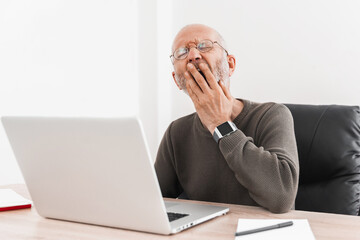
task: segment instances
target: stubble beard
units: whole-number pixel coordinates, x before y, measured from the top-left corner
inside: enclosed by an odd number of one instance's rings
[[[221,79],[225,84],[225,86],[229,87],[230,80],[229,77],[229,68],[226,57],[223,57],[223,58],[217,61],[216,60],[215,68],[213,72],[213,74],[217,82],[219,82]],[[179,74],[178,75],[175,71],[175,76],[176,80],[183,92],[189,96],[189,94],[186,87],[186,78],[185,78],[183,73]]]

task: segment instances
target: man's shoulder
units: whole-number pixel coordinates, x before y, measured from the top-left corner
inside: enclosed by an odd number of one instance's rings
[[[194,113],[181,117],[175,120],[170,124],[170,128],[171,132],[176,132],[183,131],[183,130],[192,126],[193,126],[196,119],[196,112],[194,112]]]
[[[258,113],[263,114],[261,115],[285,114],[290,114],[290,112],[288,108],[283,104],[274,102],[265,102],[263,103],[248,101],[249,107],[249,112]]]

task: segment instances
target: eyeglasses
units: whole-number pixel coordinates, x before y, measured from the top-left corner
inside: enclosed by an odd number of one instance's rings
[[[206,40],[202,40],[195,46],[194,47],[198,50],[203,53],[210,51],[212,49],[213,49],[215,43],[221,47],[225,51],[227,55],[229,55],[226,49],[220,45],[217,41]],[[185,59],[188,55],[192,47],[181,47],[177,49],[176,49],[170,57],[173,64],[174,63],[174,59],[179,60]]]

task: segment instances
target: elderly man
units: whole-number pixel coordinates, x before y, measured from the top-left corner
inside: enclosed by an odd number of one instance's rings
[[[236,99],[229,92],[230,78],[234,71],[236,64],[235,57],[229,54],[225,48],[224,41],[218,32],[208,26],[197,24],[193,24],[184,27],[175,37],[171,57],[174,68],[173,77],[178,88],[189,95],[196,109],[195,113],[185,116],[171,123],[165,133],[160,145],[155,163],[155,167],[163,196],[175,198],[182,194],[186,194],[189,199],[195,200],[261,206],[273,212],[279,213],[286,212],[293,208],[297,191],[299,170],[298,159],[292,116],[290,112],[284,105],[273,103],[257,103],[242,99]]]

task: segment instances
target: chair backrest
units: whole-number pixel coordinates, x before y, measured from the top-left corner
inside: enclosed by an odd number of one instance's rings
[[[358,106],[324,105],[307,105],[285,104],[290,110],[293,116],[300,164],[300,172],[299,187],[296,199],[295,206],[296,210],[303,210],[345,214],[359,215],[360,201],[360,110]]]

